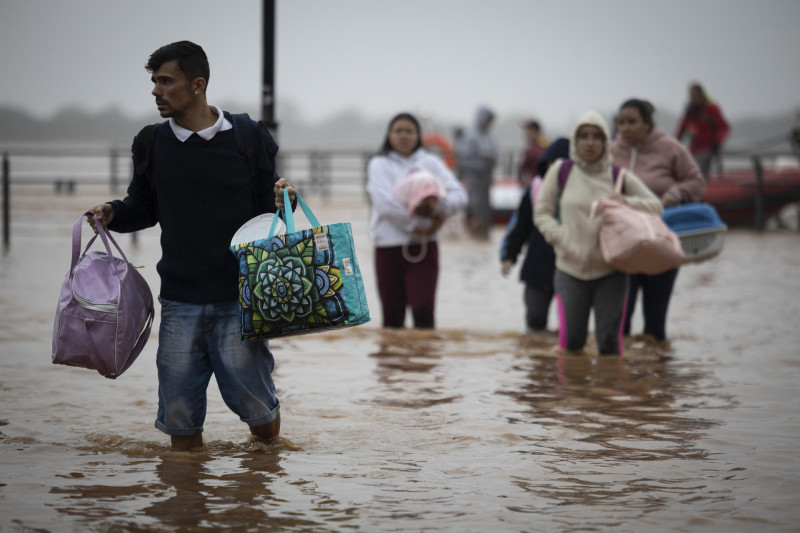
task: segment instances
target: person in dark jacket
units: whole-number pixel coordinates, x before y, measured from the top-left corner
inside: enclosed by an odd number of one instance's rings
[[[257,177],[251,177],[249,158],[236,148],[237,121],[228,113],[207,103],[206,94],[210,74],[207,56],[201,47],[187,40],[162,46],[151,55],[145,68],[151,73],[152,91],[160,116],[169,120],[155,126],[147,169],[135,166],[127,197],[92,207],[98,222],[110,230],[124,233],[140,230],[160,224],[162,255],[157,267],[161,280],[159,298],[162,308],[156,364],[158,368],[159,392],[155,427],[170,436],[173,448],[188,449],[203,446],[202,432],[206,413],[207,387],[213,373],[226,405],[246,423],[256,440],[270,441],[280,433],[279,403],[272,378],[274,360],[267,341],[241,340],[241,312],[238,300],[238,262],[228,248],[235,231],[253,216],[283,208],[283,189],[294,203],[294,189],[274,171],[277,146],[263,124],[248,124],[256,138]]]
[[[520,279],[525,285],[524,295],[526,327],[529,332],[546,330],[550,305],[554,295],[555,254],[552,246],[547,243],[533,222],[533,207],[542,178],[550,164],[558,158],[569,158],[569,141],[565,138],[559,138],[552,143],[540,157],[537,167],[537,174],[524,192],[518,208],[512,216],[500,250],[501,270],[502,276],[508,276],[523,247],[527,244],[527,252],[520,271]]]

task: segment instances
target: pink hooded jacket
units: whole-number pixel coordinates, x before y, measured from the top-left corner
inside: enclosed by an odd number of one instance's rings
[[[643,181],[659,199],[666,193],[672,194],[682,203],[700,202],[705,191],[705,182],[699,168],[688,150],[674,138],[670,137],[657,127],[653,127],[645,140],[639,146],[629,146],[619,135],[611,145],[610,150],[614,164],[627,168]]]

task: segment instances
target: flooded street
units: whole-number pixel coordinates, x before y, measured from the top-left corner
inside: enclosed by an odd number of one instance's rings
[[[369,324],[341,331],[272,341],[282,422],[281,439],[269,446],[251,441],[246,427],[224,404],[213,379],[204,436],[206,446],[196,453],[170,451],[167,437],[153,427],[157,402],[155,357],[158,322],[142,355],[122,377],[109,381],[93,371],[52,365],[49,357],[54,314],[60,287],[69,266],[71,226],[82,210],[108,198],[104,189],[87,189],[82,198],[19,191],[10,251],[0,257],[0,531],[405,531],[715,531],[797,531],[800,518],[800,395],[800,233],[729,230],[722,255],[706,263],[685,266],[678,275],[668,326],[671,345],[656,345],[636,336],[627,340],[624,358],[553,355],[556,334],[524,335],[522,287],[516,269],[508,279],[501,278],[497,252],[503,229],[498,227],[487,244],[456,236],[440,243],[441,267],[436,331],[382,331],[365,205],[354,199],[326,204],[314,197],[306,198],[322,223],[352,222],[373,319]],[[158,230],[147,230],[133,243],[130,236],[114,236],[157,294]],[[641,330],[641,314],[637,314],[632,329]]]

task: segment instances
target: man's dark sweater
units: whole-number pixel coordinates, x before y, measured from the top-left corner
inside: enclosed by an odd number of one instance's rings
[[[237,299],[238,283],[238,263],[229,248],[231,237],[241,225],[258,213],[276,211],[272,189],[277,176],[271,168],[274,154],[261,160],[269,159],[268,169],[261,172],[255,181],[251,178],[247,159],[237,149],[233,130],[220,131],[209,141],[194,134],[184,142],[178,140],[167,123],[162,123],[156,129],[149,165],[152,182],[146,177],[135,172],[125,200],[112,202],[115,214],[109,229],[119,232],[137,231],[160,223],[162,255],[157,267],[161,280],[161,296],[171,300],[200,304],[229,302]],[[257,185],[258,195],[254,198],[254,189]]]

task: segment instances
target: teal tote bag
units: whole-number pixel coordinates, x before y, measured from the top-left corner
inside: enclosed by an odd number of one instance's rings
[[[294,216],[291,209],[279,210],[266,238],[230,246],[231,250],[238,259],[239,269],[239,299],[241,306],[241,339],[254,340],[318,332],[363,324],[370,321],[369,312],[363,280],[356,255],[350,223],[320,224],[300,195],[295,193],[298,202],[313,228],[295,232]],[[286,221],[286,234],[273,235],[279,215]],[[284,190],[284,206],[290,206],[288,192]]]

